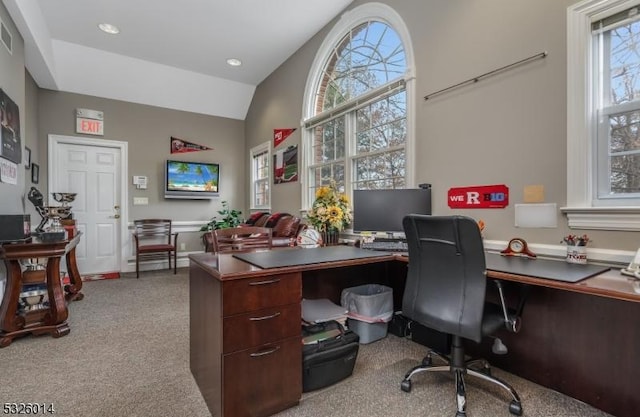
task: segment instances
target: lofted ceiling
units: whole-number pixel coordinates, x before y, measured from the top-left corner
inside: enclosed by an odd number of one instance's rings
[[[354,0],[66,0],[2,0],[25,41],[25,65],[41,88],[63,91],[244,120],[256,86],[278,67],[325,25],[342,12]],[[99,23],[109,23],[121,29],[118,35],[109,35],[97,29]],[[230,57],[243,61],[241,67],[231,67],[225,62]]]

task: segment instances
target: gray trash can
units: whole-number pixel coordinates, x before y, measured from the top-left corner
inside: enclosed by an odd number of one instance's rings
[[[360,338],[360,343],[365,344],[384,338],[387,334],[388,324],[393,315],[393,294],[391,288],[383,285],[375,284],[368,284],[344,289],[341,295],[341,305],[349,311],[349,317],[347,321],[348,327],[356,333]]]

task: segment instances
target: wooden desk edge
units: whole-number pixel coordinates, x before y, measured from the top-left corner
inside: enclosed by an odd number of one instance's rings
[[[203,253],[201,254],[194,254],[189,256],[190,261],[193,262],[209,272],[212,277],[222,281],[245,278],[255,276],[264,276],[324,269],[338,268],[348,266],[362,265],[366,264],[393,261],[397,258],[392,254],[381,253],[380,256],[351,259],[327,262],[270,268],[261,268],[234,257],[229,253],[220,254],[210,253]],[[220,271],[219,266],[224,261],[223,271]]]
[[[621,275],[617,269],[613,268],[611,270],[575,283],[566,282],[523,275],[514,274],[487,269],[487,277],[497,279],[538,286],[563,290],[633,302],[640,302],[640,294],[633,289],[634,285],[633,280]],[[612,282],[621,287],[627,287],[615,289],[605,288],[597,282],[605,279]],[[396,259],[401,262],[408,263],[408,258],[407,254],[396,254]],[[640,290],[640,283],[638,283],[638,287]]]
[[[376,257],[345,260],[323,263],[300,265],[263,269],[236,258],[231,254],[221,254],[205,253],[190,255],[190,260],[206,270],[215,278],[222,281],[245,278],[255,276],[266,276],[284,273],[291,273],[322,269],[381,262],[396,261],[407,263],[408,259],[407,253],[383,254]],[[633,302],[640,302],[640,293],[634,291],[634,284],[616,270],[614,269],[602,274],[574,283],[514,274],[491,270],[487,270],[487,277],[491,278],[544,287]],[[222,272],[218,268],[220,261],[226,264]],[[619,288],[608,288],[603,284],[608,284]]]

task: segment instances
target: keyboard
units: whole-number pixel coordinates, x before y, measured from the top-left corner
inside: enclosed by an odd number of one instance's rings
[[[408,247],[407,242],[403,240],[375,240],[371,242],[360,242],[360,248],[365,249],[380,251],[399,252],[408,252]]]

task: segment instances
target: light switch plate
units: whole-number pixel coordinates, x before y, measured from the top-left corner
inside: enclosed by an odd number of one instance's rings
[[[148,205],[148,198],[144,197],[134,197],[133,201],[133,205]]]

